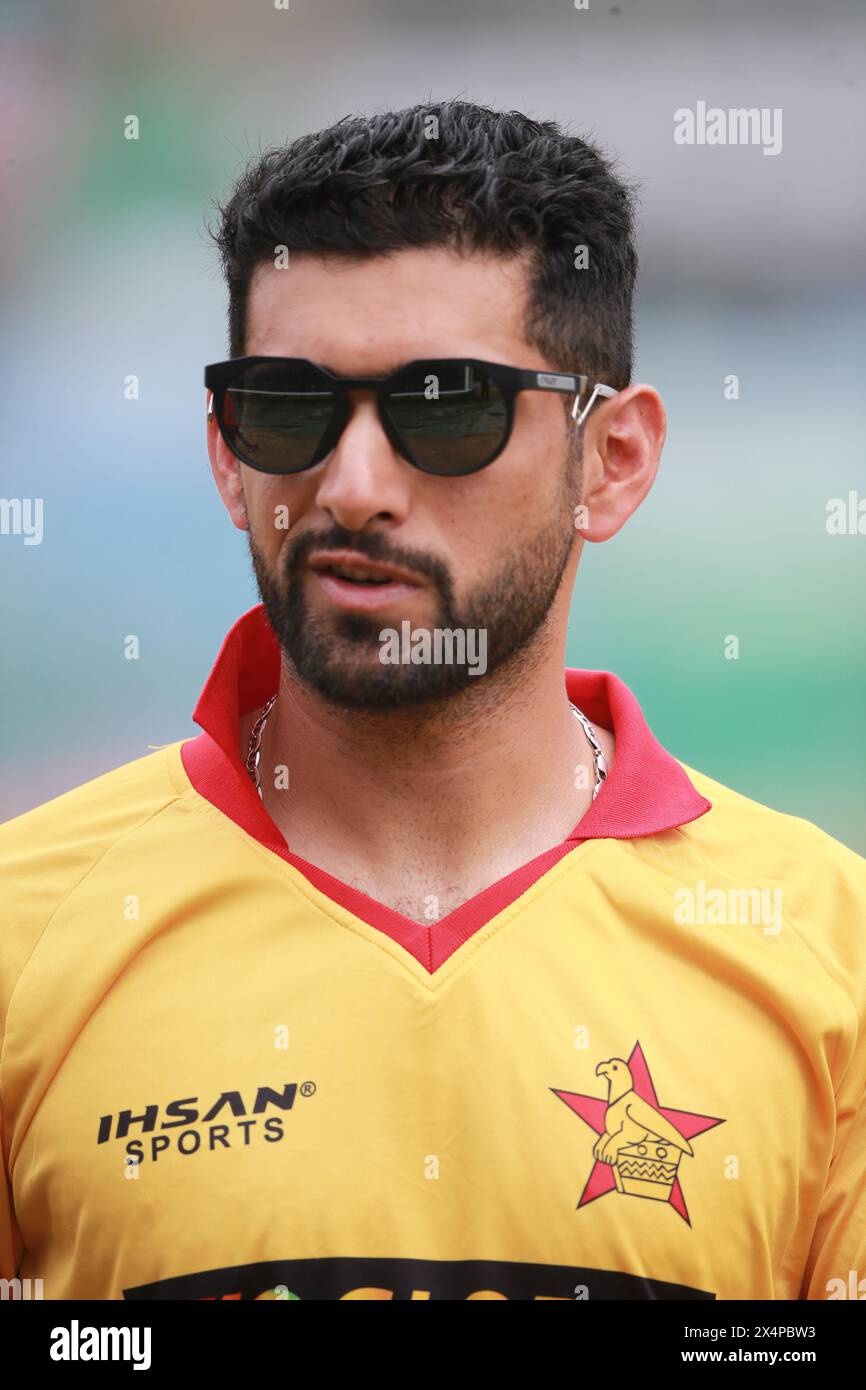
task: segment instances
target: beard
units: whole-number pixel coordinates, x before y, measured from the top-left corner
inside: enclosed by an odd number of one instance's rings
[[[574,543],[573,509],[580,485],[580,454],[573,455],[565,472],[560,498],[546,522],[532,536],[507,550],[489,575],[478,581],[459,604],[456,600],[451,575],[437,558],[392,546],[384,532],[354,533],[336,524],[326,532],[304,533],[282,549],[278,573],[271,572],[250,528],[248,534],[250,554],[261,601],[286,661],[298,680],[330,704],[345,709],[372,711],[438,704],[477,684],[468,663],[386,664],[381,660],[383,627],[400,629],[400,617],[313,610],[304,595],[308,577],[307,557],[314,550],[352,548],[373,561],[391,563],[427,579],[440,603],[430,626],[441,630],[486,632],[486,675],[512,668],[531,656],[534,640],[541,633],[560,586]]]

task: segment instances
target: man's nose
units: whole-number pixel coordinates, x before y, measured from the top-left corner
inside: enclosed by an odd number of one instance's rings
[[[394,447],[386,434],[378,412],[375,394],[368,391],[348,392],[349,417],[333,451],[325,460],[317,495],[317,504],[331,513],[335,521],[349,530],[360,530],[372,517],[383,516],[400,521],[408,513],[413,469]]]

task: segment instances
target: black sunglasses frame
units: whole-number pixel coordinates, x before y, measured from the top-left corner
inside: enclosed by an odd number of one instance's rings
[[[213,395],[212,407],[223,439],[233,454],[242,462],[258,471],[274,475],[303,473],[324,459],[336,445],[348,420],[347,393],[354,390],[375,390],[381,424],[391,444],[408,462],[421,471],[443,477],[466,476],[488,466],[506,447],[513,431],[516,397],[521,391],[532,390],[574,394],[576,398],[572,413],[582,424],[590,405],[577,416],[577,406],[589,380],[585,375],[525,369],[468,357],[412,359],[384,377],[340,377],[308,359],[271,356],[248,356],[211,364],[205,367],[204,385]],[[395,382],[409,370],[421,367],[430,369],[435,375],[435,368],[442,365],[475,367],[487,373],[499,388],[506,408],[506,427],[502,440],[488,457],[471,468],[445,472],[427,467],[415,455],[388,414],[387,397]],[[285,470],[262,468],[241,452],[226,426],[224,414],[225,394],[239,374],[250,368],[267,364],[295,365],[316,373],[334,394],[333,412],[313,458],[301,468]],[[610,396],[618,393],[612,388],[596,384],[590,406],[598,394]]]

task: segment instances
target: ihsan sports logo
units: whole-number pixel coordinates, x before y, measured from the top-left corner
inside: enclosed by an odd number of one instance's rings
[[[227,1090],[203,1104],[198,1096],[175,1099],[164,1105],[150,1104],[100,1116],[96,1143],[101,1145],[114,1140],[124,1141],[129,1164],[138,1165],[146,1161],[157,1162],[161,1156],[169,1152],[185,1155],[216,1152],[234,1147],[247,1147],[257,1142],[276,1143],[284,1137],[286,1119],[298,1097],[308,1098],[316,1094],[315,1082],[307,1081],[300,1083],[284,1083],[282,1092],[267,1086],[259,1086],[249,1104],[240,1091]],[[278,1114],[267,1113],[276,1109]]]

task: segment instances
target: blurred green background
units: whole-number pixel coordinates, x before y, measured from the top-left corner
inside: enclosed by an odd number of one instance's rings
[[[564,3],[479,0],[468,9],[449,0],[291,0],[291,5],[80,0],[41,6],[7,0],[4,9],[2,158],[3,496],[44,498],[43,544],[0,535],[3,697],[1,818],[10,817],[160,744],[197,733],[189,715],[227,627],[257,599],[243,537],[230,526],[211,481],[203,439],[202,364],[226,355],[224,293],[203,219],[252,154],[348,114],[458,96],[556,121],[603,144],[642,187],[637,378],[654,383],[669,409],[668,440],[656,488],[627,528],[607,545],[586,548],[572,608],[568,664],[615,670],[635,691],[658,738],[681,759],[758,800],[814,821],[866,853],[864,591],[866,535],[827,533],[829,499],[866,496],[864,354],[862,126],[866,11],[858,2],[643,0],[578,10]],[[775,157],[753,147],[676,147],[672,113],[701,99],[716,105],[783,109],[783,150]],[[136,633],[142,659],[124,660],[123,638]],[[140,140],[122,138],[126,115],[140,117]],[[140,377],[140,400],[124,400],[124,377]],[[727,374],[739,376],[740,400],[724,399]],[[739,637],[739,661],[724,659],[727,635]]]

